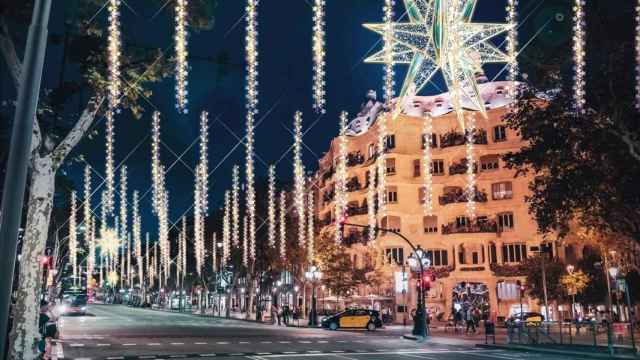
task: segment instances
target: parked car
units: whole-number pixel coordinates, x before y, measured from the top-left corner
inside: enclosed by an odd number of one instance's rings
[[[87,303],[88,299],[86,295],[77,295],[68,303],[64,302],[61,304],[60,311],[62,315],[82,315],[82,316],[86,315],[87,309]]]
[[[344,329],[365,329],[371,331],[373,331],[383,326],[383,324],[378,311],[365,309],[349,309],[331,316],[322,319],[321,324],[322,328],[327,328],[331,330]]]
[[[518,313],[514,314],[507,319],[505,323],[506,327],[516,326],[522,322],[527,326],[538,326],[544,321],[544,317],[542,314],[535,312],[527,312],[523,313]]]

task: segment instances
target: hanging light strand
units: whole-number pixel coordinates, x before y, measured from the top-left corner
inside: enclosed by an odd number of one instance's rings
[[[385,24],[385,33],[383,37],[384,41],[384,56],[385,60],[384,73],[384,98],[387,105],[390,104],[395,94],[394,89],[395,83],[394,79],[395,75],[394,69],[393,56],[394,38],[393,40],[394,28],[393,24],[394,18],[394,10],[395,0],[386,0],[383,9],[384,15],[383,20]]]
[[[138,269],[138,278],[141,286],[143,282],[142,261],[142,248],[141,219],[139,211],[139,192],[135,190],[132,196],[132,233],[134,248],[134,252]]]
[[[242,245],[243,243],[242,250],[242,263],[245,268],[248,268],[249,264],[249,240],[250,242],[249,235],[249,230],[248,217],[245,215],[243,218],[243,222]]]
[[[431,165],[432,167],[432,133],[433,135],[432,120],[430,114],[425,115],[425,122],[423,134],[423,161],[422,159],[424,197],[422,200],[425,215],[430,216],[433,214],[433,191],[432,186],[433,182]]]
[[[107,46],[108,56],[108,86],[108,105],[109,111],[116,111],[119,104],[121,93],[120,67],[121,49],[120,10],[121,0],[108,0],[107,10],[108,12],[108,33],[107,38],[108,42]]]
[[[159,207],[161,203],[161,194],[163,190],[161,187],[162,180],[161,180],[164,175],[161,168],[160,155],[160,113],[156,111],[152,116],[152,135],[151,146],[152,152],[151,167],[152,175],[151,173],[152,187],[152,208],[154,213],[158,214]]]
[[[305,181],[304,166],[302,160],[302,112],[296,111],[294,118],[294,144],[293,148],[294,160],[294,201],[296,212],[298,219],[298,245],[303,249],[305,245],[305,216],[306,212],[305,205]]]
[[[367,172],[368,176],[367,181],[368,184],[367,189],[367,205],[368,227],[368,241],[371,245],[375,239],[376,235],[376,198],[375,175],[375,170]]]
[[[348,114],[343,111],[340,116],[339,131],[338,153],[336,173],[335,194],[336,201],[335,210],[336,227],[335,232],[335,241],[338,245],[342,243],[342,225],[343,219],[346,219],[347,205],[347,169],[348,141],[346,133]]]
[[[387,133],[386,124],[389,114],[383,115],[378,118],[378,133],[377,156],[376,164],[377,178],[377,191],[378,215],[380,219],[384,218],[386,215],[386,162],[386,143]]]
[[[95,267],[95,232],[94,230],[95,226],[92,214],[91,205],[91,170],[88,164],[84,170],[84,191],[83,212],[85,231],[85,239],[88,248],[87,261],[87,276],[90,277]]]
[[[194,215],[193,222],[194,220],[193,237],[194,253],[196,260],[196,271],[200,276],[201,268],[201,259],[200,254],[202,238],[201,240],[202,233],[201,228],[202,221],[200,220],[203,218],[201,210],[201,203],[200,180],[201,172],[199,167],[195,170],[197,171],[196,180],[196,185],[194,191]]]
[[[573,87],[574,93],[574,101],[576,109],[580,113],[584,112],[584,107],[586,103],[585,98],[585,93],[586,81],[585,76],[586,32],[586,25],[584,9],[585,0],[574,0],[574,4],[573,9],[574,13],[573,20],[573,45],[574,67],[574,83]]]
[[[514,82],[517,80],[519,72],[519,68],[517,60],[518,44],[518,13],[517,9],[519,0],[508,0],[507,7],[507,16],[506,20],[510,27],[506,39],[506,46],[508,61],[508,72],[507,79],[512,82],[509,86],[508,91],[509,98],[514,99],[516,98],[516,85]]]
[[[230,259],[231,255],[230,236],[230,211],[231,213],[230,197],[229,190],[225,191],[224,204],[223,221],[222,232],[223,254],[222,253],[221,263],[223,267],[229,264]],[[233,245],[236,246],[236,244]]]
[[[467,179],[466,198],[467,196],[466,211],[468,218],[475,219],[476,213],[476,205],[475,201],[476,189],[476,164],[474,160],[474,143],[476,124],[475,113],[470,113],[467,117],[466,147],[467,172],[466,170]]]
[[[307,216],[307,257],[308,257],[307,261],[310,265],[314,263],[315,251],[315,223],[314,225],[315,213],[314,199],[315,191],[309,191],[307,198],[308,213]]]
[[[246,180],[246,210],[248,218],[248,234],[250,242],[255,242],[255,234],[256,228],[255,220],[256,214],[254,174],[254,130],[255,117],[258,112],[258,29],[257,14],[258,0],[247,0],[246,11],[246,43],[245,45],[247,69],[246,90],[246,104],[247,108],[246,125]]]
[[[217,240],[215,231],[212,235],[212,246],[211,250],[212,266],[212,272],[215,273],[217,272]]]
[[[276,182],[275,165],[270,165],[268,173],[268,243],[270,247],[274,248],[276,244]]]
[[[188,84],[188,34],[187,28],[188,24],[188,18],[187,14],[188,0],[176,0],[175,7],[175,54],[176,58],[175,73],[176,107],[179,113],[187,114],[188,94],[187,86]]]
[[[106,150],[105,161],[105,196],[107,213],[112,215],[114,208],[114,197],[115,193],[114,189],[115,185],[114,162],[114,125],[113,112],[108,109],[105,115],[106,119],[105,126],[105,146]]]
[[[71,192],[70,206],[69,229],[69,254],[70,262],[72,266],[73,280],[74,285],[78,285],[78,273],[77,252],[78,248],[77,235],[77,215],[76,194],[75,190]]]
[[[283,262],[286,261],[286,253],[287,255],[286,248],[287,247],[286,240],[286,213],[287,209],[286,204],[286,192],[282,191],[280,194],[279,209],[279,214],[280,218],[279,221],[279,233],[280,237],[279,242],[280,248],[280,258]]]
[[[232,208],[230,208],[231,214],[231,230],[230,234],[232,241],[233,247],[238,247],[240,239],[240,172],[240,168],[238,165],[234,165],[232,172],[232,187],[231,200]]]
[[[127,190],[127,174],[128,170],[126,165],[121,166],[120,183],[120,230],[121,238],[125,239],[128,233],[128,206],[131,204],[128,204]]]
[[[325,60],[326,56],[325,49],[325,0],[314,0],[313,13],[313,64],[314,62],[313,71],[313,107],[316,112],[321,113],[325,113],[325,107],[326,103],[325,94]]]

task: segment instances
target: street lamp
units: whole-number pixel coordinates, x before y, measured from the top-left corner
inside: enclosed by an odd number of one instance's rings
[[[576,317],[575,300],[576,291],[575,286],[575,285],[570,289],[569,290],[569,295],[571,295],[572,299],[572,309],[571,313],[572,317],[575,321]],[[574,271],[575,269],[573,265],[567,265],[566,269],[568,274],[573,278]]]
[[[312,265],[309,270],[310,271],[305,272],[305,278],[312,283],[312,303],[310,312],[309,317],[309,326],[317,326],[318,324],[316,304],[317,301],[316,296],[316,285],[321,280],[322,274],[320,270],[314,265]]]
[[[424,280],[425,268],[427,268],[431,265],[430,260],[427,256],[425,251],[418,245],[416,249],[408,258],[409,265],[413,271],[418,271],[420,278],[420,285],[418,289],[418,297],[416,313],[414,319],[414,326],[412,334],[418,336],[425,338],[428,334],[428,330],[426,324],[426,317],[425,296],[422,283]]]

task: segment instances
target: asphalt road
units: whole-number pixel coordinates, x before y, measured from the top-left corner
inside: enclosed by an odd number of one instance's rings
[[[156,359],[185,358],[189,359],[213,357],[224,359],[270,359],[275,358],[292,359],[379,360],[411,359],[510,360],[542,359],[547,360],[567,360],[571,358],[545,354],[527,353],[476,348],[473,341],[465,341],[460,339],[435,336],[423,343],[402,339],[403,329],[382,329],[374,332],[358,331],[331,331],[320,329],[281,327],[242,321],[199,317],[189,315],[134,308],[118,305],[91,305],[87,316],[61,318],[61,344],[58,348],[58,355],[66,359]]]

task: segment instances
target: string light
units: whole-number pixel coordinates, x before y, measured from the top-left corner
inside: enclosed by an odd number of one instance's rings
[[[87,276],[91,277],[95,268],[95,227],[95,223],[92,216],[91,203],[91,171],[89,166],[87,165],[84,170],[84,192],[83,213],[86,232],[85,233],[85,240],[87,243],[88,250],[87,261]]]
[[[255,242],[255,232],[256,228],[255,219],[256,215],[254,177],[254,127],[255,117],[258,112],[258,35],[257,11],[258,0],[247,0],[246,11],[246,45],[245,43],[247,79],[246,90],[247,113],[246,120],[246,170],[246,208],[248,219],[248,234],[250,241]]]
[[[238,247],[240,239],[239,235],[240,229],[240,193],[240,169],[238,165],[234,165],[232,172],[232,190],[231,199],[232,203],[231,214],[231,235],[232,243],[234,247]]]
[[[223,253],[221,261],[223,267],[229,264],[231,251],[230,244],[230,197],[228,189],[225,194],[223,221],[222,235],[223,247]]]
[[[202,238],[203,232],[201,231],[201,227],[203,216],[202,217],[201,206],[200,182],[201,172],[199,167],[195,170],[197,171],[196,180],[196,184],[194,192],[194,253],[196,260],[196,272],[201,275],[202,258],[200,253],[202,244]]]
[[[635,69],[636,71],[636,95],[635,93],[636,101],[636,109],[640,111],[640,0],[638,0],[635,10],[636,12],[636,18],[635,16],[636,25],[635,32],[636,30],[635,39],[636,65]]]
[[[394,68],[394,53],[393,55],[394,42],[393,38],[394,28],[393,20],[394,16],[394,12],[393,8],[395,4],[395,0],[385,0],[384,8],[383,9],[384,15],[383,19],[385,27],[385,32],[383,36],[384,42],[384,98],[388,106],[394,97],[394,87],[395,83],[394,79],[395,75]]]
[[[275,165],[270,165],[268,173],[268,242],[270,247],[275,247],[276,237],[276,192]]]
[[[375,174],[375,170],[368,172],[367,202],[368,230],[368,240],[371,245],[375,239],[376,235],[376,214],[375,210],[376,204],[376,195]]]
[[[304,248],[305,244],[305,198],[305,183],[304,166],[302,160],[302,114],[300,111],[296,111],[294,118],[294,143],[293,148],[294,164],[294,201],[297,217],[298,215],[298,243],[300,248]]]
[[[181,280],[182,286],[184,286],[184,279],[186,274],[187,266],[187,251],[186,247],[187,233],[186,218],[184,215],[182,219],[181,243],[180,244],[180,270],[182,275]]]
[[[286,203],[286,192],[282,191],[280,194],[279,209],[279,213],[280,217],[279,222],[279,233],[280,237],[279,241],[280,249],[280,257],[283,262],[287,261],[286,260],[286,246],[287,248],[286,239],[286,210],[287,212]]]
[[[467,185],[466,194],[467,198],[466,211],[468,216],[472,219],[474,219],[476,215],[476,206],[475,202],[476,186],[475,164],[474,157],[474,137],[476,126],[475,114],[471,113],[467,118],[466,149],[467,171],[466,170],[467,180]]]
[[[310,191],[308,194],[307,199],[308,212],[307,217],[307,247],[308,263],[312,264],[314,262],[315,250],[314,245],[315,247],[315,232],[314,234],[315,226],[314,221],[315,217],[314,196],[314,192]]]
[[[312,39],[313,45],[313,60],[314,64],[313,68],[314,72],[313,79],[313,108],[319,113],[325,113],[325,107],[326,103],[325,94],[325,59],[326,55],[325,50],[325,0],[315,0],[313,8],[313,35]]]
[[[128,210],[127,187],[127,165],[121,167],[120,188],[120,230],[121,238],[126,238],[128,231]]]
[[[378,123],[378,144],[377,148],[378,156],[376,161],[377,181],[378,214],[380,218],[384,218],[386,215],[386,144],[387,133],[386,124],[388,116],[379,116]]]
[[[158,222],[159,226],[159,234],[160,252],[163,277],[162,282],[165,287],[169,277],[170,264],[171,260],[170,254],[169,231],[168,211],[169,205],[169,193],[165,189],[164,177],[165,169],[164,165],[160,165],[160,171],[163,175],[161,177],[159,186],[162,190],[159,196]]]
[[[212,272],[215,273],[217,268],[217,244],[216,233],[212,233],[212,247],[211,251],[212,261]]]
[[[249,227],[248,221],[248,217],[245,215],[243,218],[243,232],[242,237],[243,241],[242,254],[242,263],[245,268],[248,268],[249,262],[249,236],[248,231],[249,233],[248,225]]]
[[[164,174],[161,169],[160,154],[160,112],[154,111],[152,118],[152,135],[151,146],[152,152],[151,167],[152,175],[151,173],[152,187],[152,204],[154,213],[157,214],[161,203],[161,193],[165,190],[161,188],[162,178]]]
[[[196,180],[194,195],[194,252],[196,260],[196,272],[201,276],[205,260],[205,247],[204,243],[205,231],[205,227],[204,220],[208,209],[208,182],[207,178],[208,170],[208,112],[202,111],[200,119],[200,159],[196,171]]]
[[[127,260],[126,267],[127,281],[129,288],[132,288],[133,284],[132,267],[132,249],[133,251],[132,244],[131,233],[127,233],[127,246],[126,244]]]
[[[346,133],[348,114],[343,111],[340,116],[339,131],[338,153],[336,173],[335,194],[336,201],[335,210],[336,225],[335,232],[335,242],[339,245],[342,241],[342,219],[346,217],[347,205],[347,159],[348,151],[347,147],[348,141]]]
[[[187,12],[188,0],[176,0],[175,9],[175,47],[176,59],[175,76],[176,84],[175,88],[176,92],[176,107],[180,113],[188,113],[187,105],[188,101],[187,97],[188,93],[187,87],[188,83],[188,53],[187,38],[188,34],[187,30],[188,22]]]
[[[518,42],[517,24],[518,20],[518,16],[517,7],[520,0],[508,0],[507,7],[507,23],[511,25],[508,31],[506,39],[506,47],[508,59],[508,74],[507,79],[513,83],[517,80],[519,69],[517,60]],[[511,99],[515,99],[516,93],[515,84],[509,84],[509,96]]]
[[[69,227],[69,253],[70,261],[72,266],[73,280],[74,285],[78,286],[78,275],[77,252],[77,234],[76,199],[76,194],[75,190],[71,192],[70,208]]]
[[[576,110],[580,113],[584,112],[585,98],[585,58],[586,22],[584,18],[584,8],[585,0],[574,0],[574,4],[573,9],[574,13],[573,22],[573,44],[574,66],[574,83],[573,87],[574,93],[574,99]]]
[[[108,214],[112,214],[114,207],[114,196],[115,192],[114,189],[115,185],[114,162],[114,124],[113,113],[111,110],[107,110],[106,114],[105,145],[106,150],[105,167],[105,177],[106,207]]]
[[[425,117],[425,122],[423,134],[424,143],[422,167],[423,167],[423,175],[424,185],[423,183],[424,192],[423,205],[425,214],[429,216],[433,215],[433,201],[432,176],[431,165],[432,161],[431,154],[432,151],[431,146],[433,130],[432,125],[432,119],[429,113]]]
[[[135,249],[135,255],[138,268],[138,277],[141,287],[143,282],[143,270],[142,259],[141,218],[139,212],[139,192],[135,190],[132,196],[132,233],[133,241]]]
[[[121,0],[108,0],[108,4],[107,8],[109,25],[108,26],[108,43],[107,47],[108,53],[108,100],[109,110],[112,111],[118,107],[119,101],[121,95],[120,64],[121,51],[120,14],[119,8],[121,4]]]
[[[150,241],[149,236],[149,232],[145,233],[145,245],[144,264],[146,264],[147,268],[147,272],[149,273],[148,277],[150,282],[152,281],[150,277],[149,269],[150,265],[150,261],[149,263],[150,257],[150,250],[149,243]],[[141,260],[140,265],[140,280],[141,286],[143,286],[146,290],[145,283],[144,269],[142,261],[142,257],[139,259]]]

